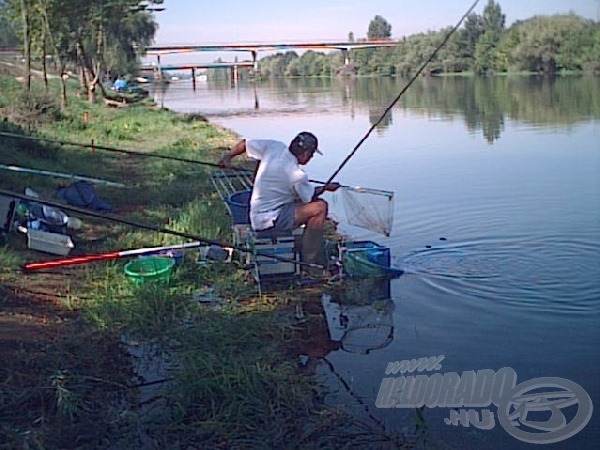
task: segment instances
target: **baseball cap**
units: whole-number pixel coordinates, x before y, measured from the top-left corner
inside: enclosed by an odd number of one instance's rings
[[[296,136],[292,142],[292,145],[296,146],[302,149],[309,150],[313,151],[321,155],[324,155],[318,148],[318,140],[315,135],[309,132],[305,131],[300,133]]]

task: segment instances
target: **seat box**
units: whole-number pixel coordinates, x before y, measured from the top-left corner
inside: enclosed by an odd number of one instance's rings
[[[70,236],[56,233],[51,233],[38,230],[29,229],[27,232],[28,244],[28,248],[44,252],[63,256],[68,255],[71,249],[75,248]]]
[[[260,277],[291,276],[297,273],[298,268],[299,256],[296,247],[296,237],[292,235],[288,236],[275,238],[257,238],[253,236],[249,243],[254,252],[246,254],[246,264],[256,265],[259,274],[254,274],[255,278]],[[268,255],[272,255],[289,261],[269,257]]]

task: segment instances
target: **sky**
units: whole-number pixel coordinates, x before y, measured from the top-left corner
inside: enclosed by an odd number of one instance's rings
[[[453,26],[469,8],[475,0],[303,0],[299,1],[247,0],[164,0],[165,11],[154,13],[159,26],[154,45],[172,45],[279,43],[318,41],[329,42],[347,41],[349,33],[353,32],[356,39],[365,38],[370,21],[377,15],[382,16],[392,27],[392,38],[397,39],[411,34]],[[526,19],[536,15],[548,15],[571,12],[590,19],[599,20],[600,10],[600,0],[496,0],[506,17],[507,26],[518,20]],[[480,0],[475,12],[481,15],[488,0]]]

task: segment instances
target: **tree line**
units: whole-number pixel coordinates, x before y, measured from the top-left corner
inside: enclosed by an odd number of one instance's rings
[[[508,29],[505,23],[506,19],[499,4],[492,0],[488,0],[482,15],[472,12],[426,68],[428,74],[472,72],[478,74],[487,74],[525,71],[548,74],[572,71],[600,74],[600,23],[570,13],[548,16],[535,16],[529,19],[515,22]],[[344,61],[339,52],[327,54],[309,51],[299,56],[293,51],[261,59],[261,73],[265,76],[330,76],[344,71],[360,75],[407,76],[413,75],[453,28],[450,26],[439,31],[430,31],[403,37],[395,48],[357,49],[350,51],[351,68],[344,67]],[[367,40],[390,39],[392,27],[382,16],[375,16],[368,27]],[[354,41],[354,32],[349,34],[349,41]]]
[[[94,101],[97,87],[103,90],[102,77],[136,72],[140,65],[140,50],[152,43],[158,26],[152,13],[164,0],[0,0],[0,47],[18,47],[24,54],[26,91],[30,89],[32,64],[41,69],[46,81],[48,72],[47,61],[52,61],[54,73],[61,74],[61,104],[66,105],[65,73],[76,74],[90,101]],[[481,15],[472,12],[425,69],[429,74],[471,72],[482,74],[523,71],[546,73],[577,71],[600,74],[600,23],[572,14],[537,16],[507,26],[499,3],[489,0]],[[341,73],[348,74],[390,76],[409,76],[415,73],[453,28],[415,34],[402,38],[395,47],[350,50],[351,67],[345,66],[341,52],[322,53],[309,50],[300,56],[294,51],[268,56],[259,60],[261,77],[306,76],[333,76]],[[391,40],[392,25],[378,14],[369,24],[366,40]],[[348,36],[350,43],[356,39],[351,31]]]
[[[47,87],[48,73],[47,60],[54,65],[51,71],[60,75],[61,85],[61,104],[65,107],[67,101],[65,77],[68,73],[76,74],[90,101],[94,101],[97,86],[104,90],[100,79],[111,74],[135,73],[139,65],[138,49],[151,44],[158,26],[151,14],[164,0],[143,1],[137,0],[0,0],[0,47],[18,47],[22,52],[25,66],[24,83],[26,91],[30,90],[32,64],[41,70]]]

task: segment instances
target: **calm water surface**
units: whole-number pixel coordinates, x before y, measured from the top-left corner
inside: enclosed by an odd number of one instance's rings
[[[390,284],[390,302],[375,312],[344,304],[345,299],[333,298],[352,323],[372,327],[363,329],[364,346],[358,349],[349,342],[314,364],[330,392],[329,401],[344,404],[373,428],[420,435],[420,447],[444,448],[439,442],[458,448],[531,448],[499,424],[500,407],[488,406],[494,417],[493,429],[447,424],[452,408],[434,407],[418,412],[409,408],[376,408],[375,402],[389,362],[444,355],[438,369],[415,374],[428,374],[513,368],[519,383],[542,377],[559,377],[579,384],[589,395],[594,406],[600,409],[600,211],[600,80],[583,78],[542,79],[526,78],[483,80],[430,78],[417,81],[338,175],[336,182],[394,191],[395,220],[391,236],[385,237],[347,224],[340,197],[327,197],[343,231],[356,238],[375,241],[390,248],[393,262],[407,273]],[[190,82],[176,83],[153,95],[161,106],[184,112],[198,112],[248,138],[274,138],[287,142],[300,130],[310,130],[319,137],[325,156],[313,158],[307,169],[312,179],[327,180],[405,84],[404,80],[288,81],[232,85],[208,81],[192,91]],[[585,428],[570,438],[542,448],[600,448],[600,419],[596,410]],[[527,418],[547,423],[551,415],[549,408]],[[561,409],[567,422],[574,421],[578,406]],[[527,428],[538,436],[549,432]],[[332,339],[342,332],[333,330]]]

